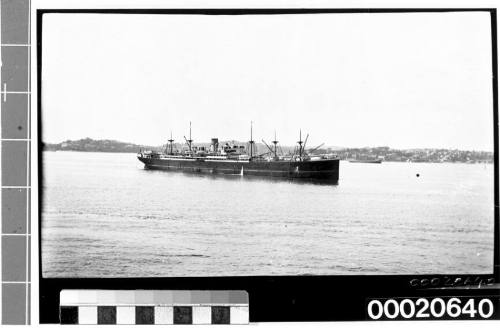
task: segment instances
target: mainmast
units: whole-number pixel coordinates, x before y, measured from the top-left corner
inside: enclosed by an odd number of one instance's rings
[[[172,137],[172,132],[171,130],[171,135],[169,140],[168,140],[170,147],[170,153],[168,154],[173,155],[173,145],[174,139]]]
[[[272,142],[274,145],[274,154],[275,158],[279,157],[277,155],[277,147],[278,141],[276,139],[276,130],[275,132],[275,137],[273,141]]]
[[[253,156],[253,145],[254,144],[253,137],[253,128],[252,130],[253,126],[253,122],[251,121],[250,138],[250,142],[249,140],[250,146],[250,160]]]
[[[303,148],[302,146],[303,142],[301,138],[301,128],[299,131],[299,141],[297,142],[299,145],[299,157],[301,161],[302,159],[302,154]]]

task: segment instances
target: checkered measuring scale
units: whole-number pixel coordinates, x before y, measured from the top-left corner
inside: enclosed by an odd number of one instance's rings
[[[177,291],[155,290],[62,290],[60,296],[60,324],[67,324],[249,324],[249,308],[248,295],[246,291]]]

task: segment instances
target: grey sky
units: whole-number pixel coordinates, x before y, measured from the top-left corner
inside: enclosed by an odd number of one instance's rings
[[[310,145],[321,144],[345,146],[388,146],[396,148],[447,148],[493,150],[493,119],[491,73],[491,43],[489,13],[413,13],[409,14],[342,14],[247,16],[44,14],[42,93],[43,140],[49,142],[83,138],[112,139],[154,145],[164,143],[172,131],[177,142],[188,133],[189,121],[193,121],[193,139],[204,143],[211,138],[248,140],[250,123],[253,119],[255,139],[271,140],[275,129],[282,144],[292,144],[297,140],[299,128],[310,135]]]

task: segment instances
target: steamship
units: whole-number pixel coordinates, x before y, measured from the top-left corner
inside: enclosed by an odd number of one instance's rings
[[[313,156],[308,154],[306,146],[308,134],[303,142],[301,132],[299,132],[299,140],[293,153],[285,154],[278,154],[278,142],[275,137],[271,146],[262,139],[263,144],[267,147],[267,152],[260,154],[255,154],[255,142],[253,138],[252,125],[250,129],[250,140],[247,147],[229,143],[219,144],[218,138],[212,138],[209,146],[195,146],[191,134],[191,122],[190,124],[189,139],[185,137],[185,146],[180,149],[174,149],[174,138],[170,137],[164,151],[140,150],[136,157],[144,164],[146,169],[165,170],[212,174],[228,174],[233,175],[270,177],[291,179],[314,180],[336,183],[339,178],[339,159],[322,156]]]

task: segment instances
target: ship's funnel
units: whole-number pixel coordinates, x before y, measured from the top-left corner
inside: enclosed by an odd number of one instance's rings
[[[212,138],[211,140],[211,144],[210,149],[212,152],[216,152],[218,148],[218,138]]]

